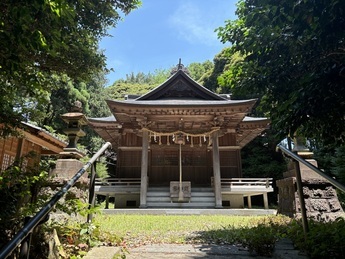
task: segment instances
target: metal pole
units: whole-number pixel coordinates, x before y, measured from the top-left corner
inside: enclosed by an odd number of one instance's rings
[[[309,231],[308,223],[307,218],[305,203],[303,192],[302,180],[301,175],[300,169],[299,162],[295,160],[295,165],[296,177],[297,187],[299,198],[301,211],[302,221],[304,233],[305,240],[306,239],[306,235]]]
[[[91,167],[91,172],[89,188],[89,207],[88,205],[89,212],[87,216],[87,223],[91,223],[92,221],[92,216],[93,218],[92,212],[89,211],[94,207],[95,197],[95,190],[94,192],[95,187],[96,169],[96,163],[98,162],[94,162]]]
[[[327,180],[334,186],[343,192],[345,192],[345,186],[340,183],[331,177],[324,173],[316,167],[296,154],[290,151],[280,144],[278,144],[277,147],[283,151],[286,154],[295,160],[299,161],[300,162],[318,174]]]
[[[49,202],[47,202],[43,208],[26,224],[24,226],[21,231],[17,233],[14,237],[0,252],[0,258],[6,258],[22,241],[39,223],[53,208],[53,207],[59,200],[77,181],[85,172],[89,168],[91,164],[93,164],[100,155],[103,154],[106,149],[112,145],[108,141],[75,175],[71,178],[69,182],[64,185],[59,192],[55,194]]]

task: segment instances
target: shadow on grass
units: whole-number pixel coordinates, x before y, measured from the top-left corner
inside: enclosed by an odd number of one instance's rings
[[[194,236],[189,238],[189,241],[197,243],[224,245],[232,245],[245,248],[252,254],[255,254],[263,256],[272,256],[277,241],[287,235],[287,227],[290,221],[290,219],[286,217],[268,217],[252,226],[241,226],[243,227],[229,225],[220,229],[196,232]]]

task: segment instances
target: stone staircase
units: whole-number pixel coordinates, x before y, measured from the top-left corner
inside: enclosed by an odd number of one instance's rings
[[[169,187],[149,187],[147,194],[147,207],[150,208],[215,208],[215,198],[213,190],[211,187],[191,187],[191,197],[189,202],[171,202],[170,191]]]

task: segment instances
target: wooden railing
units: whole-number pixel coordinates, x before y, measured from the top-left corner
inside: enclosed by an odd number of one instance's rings
[[[105,178],[107,179],[96,178],[95,185],[98,186],[133,186],[140,185],[141,183],[141,179],[139,178]]]
[[[272,185],[273,178],[221,178],[221,186],[224,187],[228,187],[237,186],[235,187],[244,186],[255,186],[255,187],[259,186],[263,186],[267,188],[271,187]],[[214,180],[212,176],[211,178],[211,183],[212,187],[214,184]]]

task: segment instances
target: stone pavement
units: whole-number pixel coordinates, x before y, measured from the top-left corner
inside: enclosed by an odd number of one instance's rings
[[[126,259],[167,259],[171,258],[184,259],[195,259],[199,258],[206,259],[221,259],[228,258],[247,259],[255,257],[259,259],[268,257],[257,256],[249,253],[248,250],[238,246],[232,245],[218,245],[196,244],[155,244],[153,245],[146,245],[129,249],[128,253],[125,253]],[[277,242],[273,256],[269,258],[284,259],[307,259],[308,257],[302,254],[297,250],[295,250],[291,241],[287,239],[283,239]],[[115,258],[115,250],[120,256],[120,249],[115,247],[110,248],[104,247],[98,247],[90,251],[85,259],[111,259]]]
[[[110,259],[117,258],[117,256],[118,255],[120,255],[120,249],[119,247],[109,246],[98,246],[100,247],[95,247],[91,249],[92,250],[88,252],[86,256],[83,257],[83,259]],[[122,258],[120,257],[118,257],[118,258]]]

